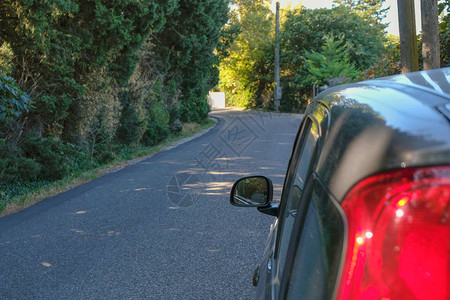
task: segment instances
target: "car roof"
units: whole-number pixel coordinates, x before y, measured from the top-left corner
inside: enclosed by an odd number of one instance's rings
[[[408,86],[412,88],[421,89],[427,90],[428,92],[437,94],[442,96],[446,98],[450,101],[450,67],[447,68],[437,69],[425,71],[402,74],[376,79],[369,82],[376,83],[384,84],[396,83]]]
[[[322,138],[316,171],[337,199],[341,200],[352,186],[361,180],[373,174],[397,169],[441,165],[450,165],[450,68],[397,75],[368,81],[334,87],[319,94],[314,101],[319,102],[328,107],[330,114],[329,120],[323,119],[319,122],[328,122],[327,129]]]

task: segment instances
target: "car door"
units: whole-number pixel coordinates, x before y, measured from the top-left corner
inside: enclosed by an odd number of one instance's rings
[[[337,284],[341,266],[344,241],[346,237],[343,213],[339,204],[330,194],[318,176],[312,171],[312,180],[302,200],[302,217],[297,218],[292,231],[289,246],[286,257],[286,265],[280,285],[280,299],[331,299],[335,293],[335,288]]]
[[[307,135],[310,136],[303,141],[303,151],[298,154],[299,160],[298,165],[291,161],[285,186],[286,194],[282,200],[286,202],[281,209],[285,211],[280,213],[280,229],[284,224],[286,232],[285,239],[280,235],[278,244],[279,284],[277,299],[331,299],[334,294],[341,266],[344,241],[346,237],[343,213],[340,205],[329,192],[325,184],[315,171],[316,163],[321,153],[321,146],[328,130],[329,111],[321,105],[317,105],[310,116],[312,124]],[[297,183],[302,176],[306,177],[299,197],[292,197],[291,193],[297,191]],[[287,215],[287,211],[294,212],[295,217],[289,221],[294,223],[286,230],[286,221],[289,217],[282,218]],[[318,124],[316,130],[314,122]],[[316,139],[311,137],[317,135]]]
[[[304,218],[302,211],[306,209],[305,202],[302,200],[308,191],[309,182],[312,178],[312,173],[315,163],[315,159],[321,137],[326,131],[328,124],[328,111],[325,106],[320,103],[313,103],[310,106],[302,122],[294,147],[287,173],[280,205],[280,211],[277,222],[278,226],[276,233],[275,246],[269,262],[271,267],[270,274],[270,295],[266,292],[266,298],[278,299],[280,288],[280,284],[283,280],[285,268],[287,267],[288,261],[289,246],[292,232],[297,231],[295,229],[300,219]]]

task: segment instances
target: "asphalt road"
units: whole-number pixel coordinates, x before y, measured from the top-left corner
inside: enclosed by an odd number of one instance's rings
[[[279,114],[230,110],[217,110],[210,114],[220,120],[217,126],[204,135],[170,150],[161,152],[149,158],[35,205],[19,213],[0,219],[0,299],[252,299],[255,291],[251,284],[252,273],[263,251],[272,217],[258,212],[252,208],[235,208],[228,203],[228,194],[233,182],[243,176],[260,174],[268,176],[274,181],[275,199],[279,198],[292,146],[300,119],[299,115]]]

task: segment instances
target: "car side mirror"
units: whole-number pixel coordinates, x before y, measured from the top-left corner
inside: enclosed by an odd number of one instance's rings
[[[230,195],[230,203],[235,206],[242,207],[267,207],[270,203],[272,199],[273,195],[273,186],[271,181],[269,178],[262,176],[251,176],[242,178],[235,182],[232,188]]]

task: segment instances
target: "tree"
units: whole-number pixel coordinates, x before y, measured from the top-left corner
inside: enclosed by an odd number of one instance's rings
[[[364,80],[376,78],[392,75],[399,74],[401,73],[400,46],[399,37],[390,34],[387,38],[385,45],[385,49],[382,55],[374,64],[371,68],[364,70],[360,80]]]
[[[29,93],[34,100],[36,108],[29,115],[29,126],[36,127],[38,136],[64,133],[69,138],[76,122],[76,115],[68,112],[76,110],[76,101],[81,98],[86,91],[86,79],[92,74],[103,68],[108,68],[108,74],[124,86],[133,72],[137,61],[136,52],[145,41],[151,29],[160,27],[164,22],[166,13],[172,9],[177,0],[166,1],[98,0],[75,1],[71,0],[32,0],[28,1],[6,0],[0,3],[1,18],[0,23],[2,30],[1,42],[7,42],[13,53],[13,67],[11,74],[25,92]]]
[[[283,103],[283,110],[300,110],[306,106],[312,95],[312,83],[309,79],[310,74],[306,68],[305,55],[313,51],[320,52],[327,36],[342,39],[342,43],[350,60],[359,72],[369,68],[377,61],[384,51],[384,32],[377,27],[372,25],[357,13],[344,6],[339,6],[331,9],[316,9],[312,10],[303,8],[289,13],[283,27],[283,31],[281,39],[282,55],[282,83],[284,92]]]
[[[327,83],[326,80],[341,77],[343,82],[356,78],[359,74],[354,65],[350,60],[345,48],[342,36],[339,40],[335,40],[333,36],[324,36],[325,44],[321,47],[321,51],[317,52],[313,50],[310,52],[306,51],[305,54],[306,67],[311,76],[309,78],[313,84],[323,85]]]
[[[387,12],[389,8],[382,8],[383,4],[384,4],[385,0],[333,0],[333,6],[343,6],[349,9],[354,12],[355,12],[365,20],[372,24],[384,29],[388,25],[381,24],[381,22],[386,16]]]
[[[142,145],[149,146],[160,142],[170,134],[179,132],[182,127],[180,117],[185,121],[203,121],[209,109],[206,99],[207,92],[218,82],[218,56],[214,52],[221,34],[221,29],[227,20],[228,2],[223,0],[1,0],[0,5],[0,97],[0,195],[11,195],[23,181],[53,180],[108,162],[117,155],[123,157],[133,146]],[[226,52],[226,36],[220,51]]]
[[[159,46],[155,49],[160,61],[166,64],[167,82],[173,82],[179,91],[178,103],[180,116],[183,121],[199,121],[205,119],[209,110],[206,97],[210,89],[216,85],[218,80],[218,58],[214,51],[219,41],[221,29],[227,21],[228,3],[224,0],[180,0],[178,7],[171,18],[167,19],[167,23],[163,30],[152,37],[154,43]]]
[[[228,105],[247,107],[260,107],[269,102],[273,93],[273,69],[274,29],[273,14],[270,9],[268,1],[262,0],[255,1],[247,0],[239,0],[234,2],[235,7],[231,14],[229,26],[232,28],[239,28],[239,34],[234,40],[228,51],[227,56],[221,61],[220,68],[220,79],[219,86],[221,90],[225,92]]]

